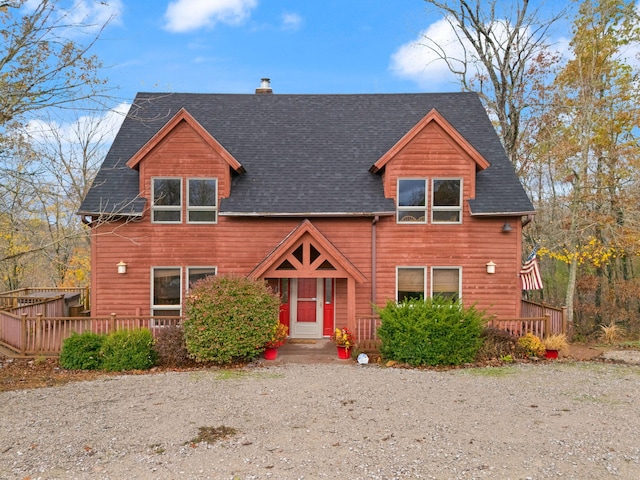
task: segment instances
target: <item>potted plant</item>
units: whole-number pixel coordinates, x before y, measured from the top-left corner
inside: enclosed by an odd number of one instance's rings
[[[336,345],[337,346],[338,356],[341,359],[350,359],[350,348],[354,345],[352,333],[346,328],[337,328],[331,338]]]
[[[268,360],[275,360],[277,357],[277,349],[284,344],[287,338],[288,334],[288,327],[282,323],[278,322],[273,328],[271,340],[268,341],[265,345],[264,357]]]
[[[552,334],[543,339],[543,344],[545,348],[545,358],[553,359],[558,358],[558,352],[566,351],[569,345],[565,334]]]

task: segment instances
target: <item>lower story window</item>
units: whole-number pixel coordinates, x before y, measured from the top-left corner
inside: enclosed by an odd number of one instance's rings
[[[188,288],[191,289],[194,283],[195,283],[199,280],[212,276],[216,276],[216,267],[187,267],[188,283]]]
[[[396,298],[399,303],[408,300],[424,298],[425,296],[425,267],[397,267],[397,293]]]
[[[155,267],[152,273],[152,315],[157,316],[180,316],[181,314],[181,267]]]
[[[432,267],[432,296],[434,297],[439,296],[446,299],[449,299],[454,302],[460,299],[460,268],[456,267]]]

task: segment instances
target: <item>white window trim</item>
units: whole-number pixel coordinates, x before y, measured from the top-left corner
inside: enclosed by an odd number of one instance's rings
[[[177,224],[182,223],[183,188],[183,182],[181,177],[151,177],[151,197],[152,201],[151,212],[151,222],[158,224]],[[155,180],[178,180],[180,183],[180,204],[176,206],[155,205]],[[161,221],[155,220],[155,211],[178,211],[180,219],[177,221]]]
[[[397,304],[399,302],[398,295],[398,286],[399,270],[408,269],[423,269],[423,297],[426,298],[427,290],[427,267],[418,265],[414,266],[406,265],[401,266],[396,266],[395,285],[395,299]]]
[[[428,178],[424,177],[398,177],[396,184],[396,222],[399,224],[411,225],[427,223],[428,205],[428,199],[429,185]],[[400,206],[399,202],[400,200],[400,182],[403,180],[420,180],[424,182],[425,188],[425,206]],[[402,211],[417,212],[416,221],[402,221],[399,217],[399,212]],[[419,220],[422,216],[423,220]]]
[[[453,270],[457,269],[459,273],[458,276],[458,300],[462,300],[462,282],[463,270],[461,266],[445,266],[439,265],[431,267],[430,272],[430,297],[433,297],[433,287],[434,283],[433,278],[433,272],[436,270]]]
[[[192,224],[218,224],[218,205],[219,201],[218,196],[218,177],[188,177],[186,183],[187,189],[186,198],[187,212],[186,217],[187,223]],[[189,193],[189,180],[215,180],[215,196],[216,202],[215,206],[191,206],[189,203],[190,196]],[[215,221],[191,221],[189,218],[189,212],[193,212],[200,211],[211,211],[215,212]]]
[[[179,315],[182,316],[183,294],[184,279],[183,270],[181,266],[152,266],[150,274],[150,295],[151,313],[153,316],[153,312],[157,310],[179,310]],[[154,305],[154,289],[155,288],[154,281],[155,277],[154,273],[156,269],[175,269],[179,270],[180,274],[180,295],[179,304],[175,305]]]
[[[431,188],[430,203],[431,207],[430,218],[431,223],[439,225],[452,224],[462,224],[463,211],[462,207],[463,203],[463,179],[458,177],[432,177],[430,184]],[[435,206],[434,201],[435,190],[433,182],[441,180],[456,180],[460,182],[460,191],[459,206],[456,207],[452,206]],[[433,217],[434,213],[439,211],[455,211],[459,212],[459,221],[435,221]]]

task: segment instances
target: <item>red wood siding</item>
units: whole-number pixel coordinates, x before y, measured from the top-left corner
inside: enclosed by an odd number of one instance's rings
[[[218,177],[218,194],[220,198],[228,198],[230,191],[230,169],[228,164],[186,122],[182,122],[163,139],[159,143],[139,165],[142,197],[151,198],[151,177],[181,177],[185,178],[204,177]],[[183,195],[186,191],[186,186],[183,180]]]
[[[396,224],[395,217],[382,217],[376,225],[376,298],[372,300],[372,218],[310,218],[313,224],[359,271],[366,279],[355,287],[356,316],[370,316],[372,302],[382,306],[396,295],[396,266],[427,266],[427,293],[431,287],[430,267],[462,267],[462,300],[499,317],[519,317],[520,293],[519,281],[521,224],[518,218],[508,218],[513,228],[512,233],[501,233],[504,218],[478,218],[470,216],[466,200],[473,195],[476,164],[439,125],[431,123],[385,165],[384,190],[389,197],[394,197],[398,177],[463,178],[463,219],[460,225]],[[152,224],[147,211],[140,222],[104,224],[94,227],[92,241],[92,314],[99,316],[115,313],[122,315],[150,314],[151,267],[181,267],[184,276],[188,266],[215,266],[219,274],[232,273],[247,275],[291,232],[300,225],[303,218],[258,218],[220,217],[218,224],[202,225],[186,224],[183,204],[183,224]],[[150,179],[155,176],[218,177],[220,197],[228,197],[230,185],[229,166],[186,122],[182,122],[157,144],[139,164],[142,196],[150,197]],[[341,278],[336,281],[335,311],[336,327],[346,326],[347,310],[347,279]],[[128,264],[127,274],[117,275],[116,264],[122,260]],[[496,274],[485,273],[488,261],[496,262]],[[186,192],[186,183],[183,179],[183,199]]]

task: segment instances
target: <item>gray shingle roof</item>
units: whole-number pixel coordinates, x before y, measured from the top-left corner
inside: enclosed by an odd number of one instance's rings
[[[247,172],[234,176],[230,198],[221,201],[220,214],[297,214],[301,215],[362,214],[394,212],[393,200],[384,198],[381,175],[369,172],[370,167],[434,107],[445,118],[487,159],[491,166],[477,175],[476,198],[470,202],[473,215],[533,213],[533,207],[516,176],[500,142],[476,94],[470,93],[413,94],[313,95],[294,95],[139,93],[79,211],[86,215],[108,213],[141,214],[145,200],[138,197],[138,172],[127,167],[126,163],[180,108],[184,108],[243,165]]]

